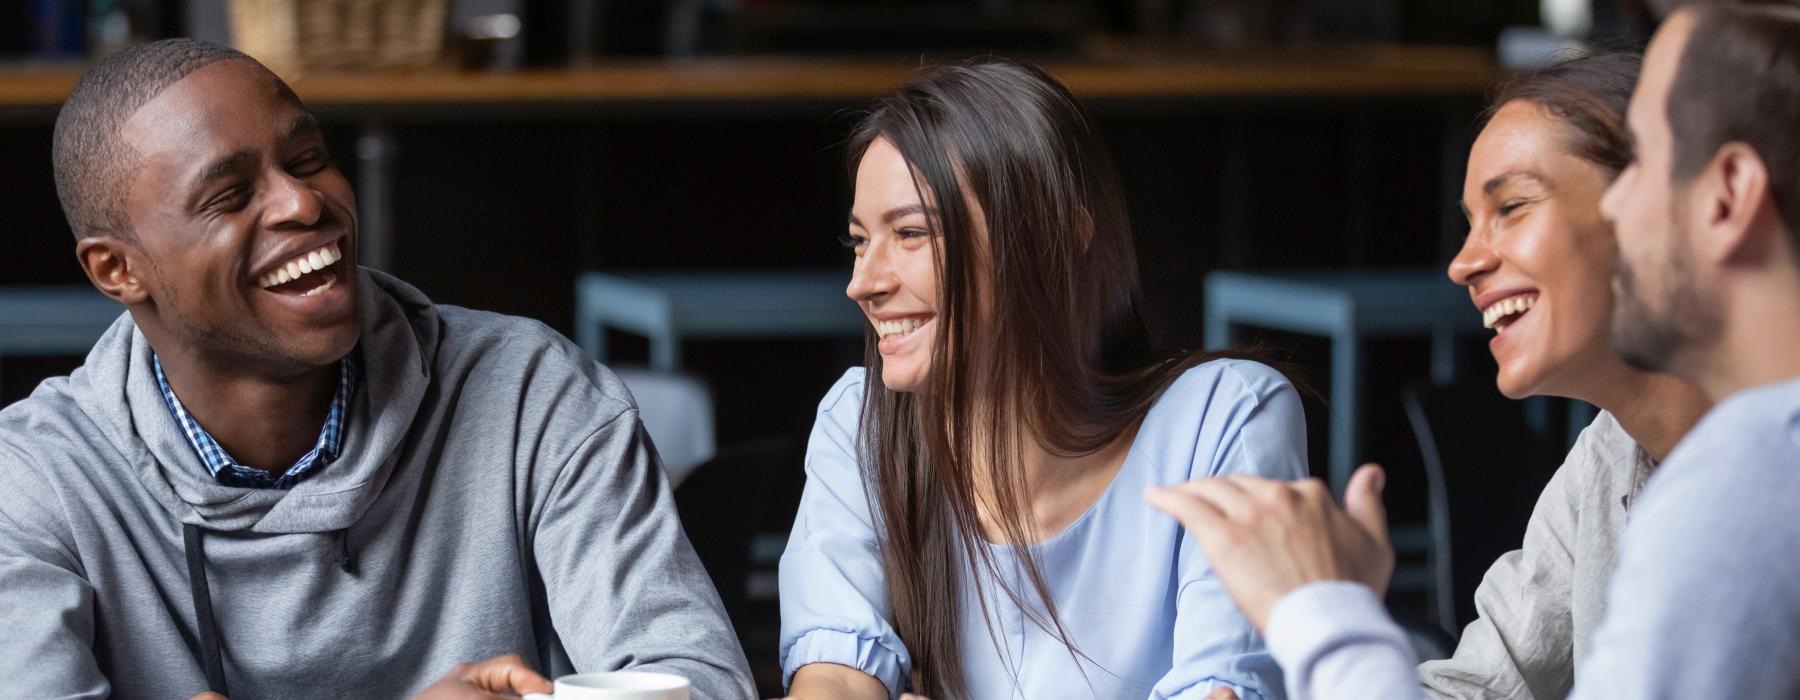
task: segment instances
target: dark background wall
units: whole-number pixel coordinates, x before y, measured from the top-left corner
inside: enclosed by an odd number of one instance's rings
[[[850,256],[835,242],[850,200],[841,143],[860,105],[846,104],[781,114],[612,117],[575,122],[403,124],[397,127],[394,272],[441,302],[530,316],[571,334],[574,276],[584,269],[636,270],[849,267]],[[1119,163],[1139,244],[1150,310],[1172,347],[1199,347],[1202,280],[1208,270],[1439,265],[1447,260],[1444,209],[1442,135],[1471,121],[1478,102],[1473,98],[1390,104],[1093,104],[1093,110]],[[845,367],[860,363],[860,341],[698,341],[687,350],[687,364],[717,390],[721,444],[773,433],[804,434],[818,397]],[[11,166],[0,170],[0,205],[7,212],[0,280],[4,284],[81,284],[71,237],[56,205],[48,158],[49,127],[35,125],[0,128],[0,148]],[[0,401],[17,400],[44,374],[66,371],[78,358],[0,358]],[[1265,352],[1299,363],[1322,386],[1324,345],[1302,338],[1264,334]],[[1375,366],[1395,381],[1372,377],[1369,386],[1384,387],[1424,373],[1423,343],[1400,343]],[[1416,449],[1393,409],[1394,431],[1372,416],[1370,454],[1404,465]],[[334,153],[353,180],[358,176],[351,131],[336,126],[328,132]],[[644,343],[617,336],[615,361],[643,361]],[[1315,464],[1323,465],[1323,433],[1314,438]]]

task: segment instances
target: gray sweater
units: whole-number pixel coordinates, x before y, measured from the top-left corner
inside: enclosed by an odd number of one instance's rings
[[[1479,616],[1464,631],[1453,658],[1421,664],[1418,673],[1428,695],[1438,698],[1481,699],[1563,698],[1572,690],[1576,663],[1584,658],[1605,610],[1605,593],[1615,565],[1619,541],[1626,525],[1627,502],[1642,490],[1654,468],[1650,458],[1608,413],[1602,412],[1581,434],[1571,452],[1542,493],[1528,523],[1522,548],[1503,555],[1487,572],[1474,595]]]
[[[234,698],[403,697],[424,688],[456,664],[516,651],[545,673],[622,669],[660,670],[689,677],[701,699],[753,697],[747,664],[719,602],[679,525],[667,484],[624,385],[556,333],[533,321],[433,304],[415,289],[379,273],[363,273],[362,381],[350,408],[341,456],[287,491],[222,487],[208,474],[162,401],[151,367],[150,347],[127,315],[119,319],[71,376],[50,380],[0,414],[0,691],[9,697],[188,697],[206,686],[183,526],[199,526],[227,684]]]

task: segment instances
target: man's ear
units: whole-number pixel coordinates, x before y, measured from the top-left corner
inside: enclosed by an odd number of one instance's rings
[[[1769,255],[1782,232],[1769,224],[1775,220],[1775,211],[1768,186],[1768,172],[1765,162],[1753,148],[1741,142],[1730,142],[1721,147],[1707,168],[1704,180],[1708,189],[1703,200],[1703,249],[1710,259],[1722,262],[1756,262]]]
[[[137,246],[122,239],[110,236],[91,236],[78,241],[76,254],[79,263],[92,283],[101,293],[128,306],[139,304],[151,298],[143,277],[148,268],[148,263]]]

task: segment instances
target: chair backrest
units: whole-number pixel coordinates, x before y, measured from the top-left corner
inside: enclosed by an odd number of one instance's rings
[[[794,521],[805,484],[804,457],[806,441],[802,436],[768,436],[728,446],[694,471],[690,478],[675,489],[674,496],[686,535],[714,582],[728,613],[736,617],[746,612],[747,582],[752,570],[761,564],[753,551],[755,542],[761,535],[773,535],[783,541]],[[737,625],[740,631],[748,628],[743,624]]]
[[[1558,444],[1530,429],[1523,404],[1500,395],[1491,383],[1448,386],[1414,385],[1402,391],[1405,410],[1419,443],[1426,472],[1432,547],[1432,616],[1454,636],[1475,618],[1474,592],[1488,568],[1503,554],[1521,546],[1526,525],[1540,493],[1563,458]]]
[[[638,405],[640,418],[656,447],[672,484],[677,484],[699,465],[712,458],[716,450],[713,401],[710,392],[704,384],[695,378],[681,374],[634,368],[614,368],[614,373],[627,385]]]

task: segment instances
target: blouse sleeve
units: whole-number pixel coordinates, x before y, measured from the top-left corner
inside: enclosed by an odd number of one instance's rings
[[[1528,522],[1521,549],[1505,553],[1488,569],[1475,592],[1475,603],[1479,616],[1465,628],[1451,658],[1424,663],[1418,670],[1421,683],[1429,696],[1442,699],[1465,698],[1507,699],[1540,697],[1565,698],[1573,684],[1573,631],[1570,572],[1576,571],[1575,551],[1579,513],[1575,496],[1582,491],[1576,472],[1591,465],[1574,463],[1586,452],[1578,448],[1546,485]]]
[[[1215,379],[1190,401],[1201,411],[1186,479],[1241,475],[1288,480],[1304,478],[1308,473],[1304,413],[1297,391],[1277,372],[1268,366],[1242,361],[1226,361]],[[1240,612],[1210,568],[1198,543],[1183,533],[1177,563],[1180,579],[1171,670],[1155,686],[1153,698],[1203,698],[1220,685],[1232,687],[1243,700],[1282,697],[1282,672],[1251,623]]]
[[[799,511],[779,567],[781,619],[781,656],[784,686],[790,686],[797,669],[812,663],[833,663],[857,669],[883,682],[892,697],[897,697],[910,670],[910,656],[888,620],[889,608],[875,529],[855,448],[863,377],[861,369],[854,369],[838,382],[822,401],[804,458],[807,477]]]

